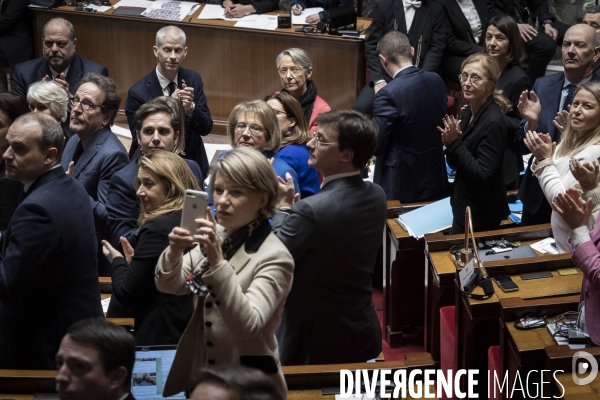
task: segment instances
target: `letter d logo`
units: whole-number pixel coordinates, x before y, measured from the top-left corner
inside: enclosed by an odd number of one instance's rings
[[[591,354],[584,351],[579,351],[574,354],[572,361],[572,376],[573,380],[576,385],[586,385],[592,382],[596,377],[598,373],[598,364],[594,357]],[[578,378],[576,374],[583,374],[589,371],[590,373],[586,378]],[[585,361],[580,360],[585,358]]]

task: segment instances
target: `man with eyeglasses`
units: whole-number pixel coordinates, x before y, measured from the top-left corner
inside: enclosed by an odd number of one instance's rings
[[[573,99],[573,93],[576,87],[590,81],[600,81],[600,75],[594,73],[594,62],[600,53],[600,37],[593,28],[584,24],[577,24],[568,29],[563,40],[562,51],[562,57],[564,72],[538,78],[530,92],[524,91],[519,100],[518,108],[523,118],[516,133],[516,140],[519,149],[523,155],[531,153],[524,143],[527,130],[550,134],[552,142],[560,143],[561,133],[567,121],[568,111]],[[550,223],[552,209],[544,195],[537,178],[532,175],[531,168],[534,157],[531,156],[519,189],[519,197],[523,204],[522,225],[529,225]]]
[[[399,200],[403,203],[437,200],[444,197],[448,182],[442,145],[437,128],[437,121],[442,120],[447,110],[447,97],[444,83],[439,75],[413,67],[411,62],[414,51],[406,35],[395,31],[387,33],[379,42],[377,46],[380,63],[393,80],[381,90],[375,100],[373,111],[374,121],[379,128],[377,144],[374,181],[384,189],[388,200]]]
[[[277,336],[282,365],[364,362],[377,357],[381,350],[381,330],[372,301],[372,276],[378,251],[382,244],[382,233],[386,217],[386,199],[382,188],[361,178],[360,171],[372,157],[376,146],[377,128],[367,117],[356,111],[341,110],[320,114],[317,118],[317,133],[307,144],[310,154],[309,165],[318,170],[324,178],[321,188],[316,194],[294,203],[293,180],[288,176],[287,185],[280,184],[279,211],[273,216],[272,225],[274,232],[286,246],[294,258],[295,265],[293,286],[286,302]]]
[[[12,92],[25,97],[29,86],[36,82],[47,79],[53,79],[72,94],[77,91],[80,79],[90,72],[94,72],[108,76],[108,70],[105,66],[84,58],[75,53],[77,41],[74,26],[68,21],[62,18],[52,18],[43,28],[42,46],[43,56],[32,60],[21,63],[15,66],[13,77],[14,81]]]
[[[209,176],[209,164],[202,138],[210,133],[214,125],[203,89],[203,80],[197,72],[180,67],[187,54],[186,37],[185,32],[176,26],[168,26],[160,29],[156,35],[156,42],[153,50],[157,60],[157,66],[148,74],[130,88],[125,105],[125,111],[132,135],[135,139],[137,130],[135,114],[141,105],[159,96],[170,96],[179,100],[185,112],[185,158],[196,162],[199,166],[204,177]],[[129,152],[131,160],[139,157],[140,153],[138,143],[133,140]]]
[[[113,124],[121,102],[116,85],[110,78],[94,73],[89,73],[81,80],[79,88],[71,101],[72,107],[70,118],[70,128],[75,134],[67,142],[61,164],[63,168],[80,182],[87,191],[93,210],[98,247],[98,267],[100,276],[110,276],[110,264],[102,252],[101,240],[111,241],[111,237],[106,206],[110,179],[114,174],[126,166],[129,161],[126,149],[109,127]]]

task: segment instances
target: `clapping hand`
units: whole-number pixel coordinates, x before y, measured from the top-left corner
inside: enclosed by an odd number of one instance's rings
[[[534,129],[537,127],[540,111],[541,113],[541,105],[538,97],[534,91],[530,91],[524,90],[521,94],[519,98],[519,102],[517,107],[520,114],[527,120],[529,129]],[[529,96],[532,96],[530,101]]]
[[[174,91],[171,97],[176,98],[180,100],[185,111],[188,112],[192,110],[194,106],[194,88],[186,85],[185,83],[182,83],[182,88]]]
[[[554,120],[553,121],[554,126],[557,128],[560,133],[563,133],[566,127],[566,126],[571,105],[568,105],[568,110],[563,110],[558,112]]]
[[[454,116],[450,116],[446,115],[443,119],[444,129],[438,126],[437,128],[442,134],[442,140],[443,144],[447,147],[456,140],[462,136],[462,131],[460,130],[460,126],[461,120],[455,120]]]
[[[552,142],[549,134],[539,134],[536,132],[528,131],[524,140],[525,144],[532,154],[537,159],[547,158],[551,158],[553,155],[556,147],[556,143]]]
[[[583,200],[578,190],[570,187],[564,194],[558,194],[552,203],[552,207],[563,219],[570,228],[572,230],[582,226],[586,226],[592,211],[592,199]]]
[[[579,183],[581,187],[584,192],[588,192],[596,188],[600,180],[600,166],[598,161],[594,160],[592,164],[586,163],[582,164],[577,160],[573,156],[570,159],[569,167],[572,174]]]

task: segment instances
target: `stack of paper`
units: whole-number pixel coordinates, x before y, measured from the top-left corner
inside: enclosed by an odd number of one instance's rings
[[[163,0],[156,0],[140,15],[150,18],[177,21],[182,21],[185,17],[193,12],[199,4],[194,2]]]
[[[547,238],[530,245],[532,246],[530,247],[537,251],[542,253],[559,254],[559,253],[556,246],[554,238]]]
[[[321,7],[315,7],[311,8],[307,8],[302,11],[300,15],[296,15],[292,13],[292,24],[295,25],[308,25],[310,24],[306,22],[306,17],[310,15],[317,14],[325,10]]]
[[[197,19],[202,20],[215,20],[238,21],[255,21],[259,15],[256,14],[249,14],[239,18],[229,18],[225,17],[224,12],[225,10],[222,6],[214,4],[205,4],[203,8],[197,18]]]
[[[452,210],[449,197],[400,215],[396,220],[410,235],[416,238],[422,238],[427,233],[437,232],[451,227],[453,219]]]

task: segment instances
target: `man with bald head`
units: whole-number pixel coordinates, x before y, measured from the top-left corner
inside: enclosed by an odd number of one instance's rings
[[[167,26],[160,29],[157,33],[153,51],[157,61],[157,66],[148,74],[130,88],[125,106],[125,110],[132,136],[136,137],[137,129],[135,115],[140,106],[159,96],[170,96],[179,100],[185,113],[185,158],[196,162],[199,166],[204,177],[209,175],[209,164],[203,142],[202,137],[210,133],[212,129],[213,123],[204,92],[202,79],[198,73],[181,67],[188,51],[185,32],[176,26]],[[137,158],[140,153],[138,142],[133,140],[129,152],[131,160]]]
[[[24,192],[6,231],[0,232],[0,345],[0,369],[53,369],[60,341],[71,324],[81,319],[102,316],[96,259],[97,249],[92,208],[85,189],[71,176],[66,175],[60,163],[63,152],[64,136],[60,125],[50,116],[39,113],[28,113],[16,119],[10,127],[6,136],[8,147],[3,156],[6,166],[6,177],[24,184]]]
[[[43,56],[38,58],[21,63],[15,66],[13,92],[25,97],[29,86],[34,83],[42,80],[51,79],[62,85],[73,95],[78,89],[80,80],[89,72],[93,72],[108,76],[108,70],[105,66],[78,56],[75,52],[77,41],[73,25],[68,21],[62,18],[53,18],[43,28],[42,46]]]
[[[545,76],[537,79],[531,92],[524,91],[521,96],[518,107],[523,119],[516,134],[517,145],[523,154],[530,154],[523,141],[527,131],[533,131],[550,134],[553,142],[559,143],[562,128],[566,122],[568,108],[572,102],[575,88],[589,81],[600,81],[600,76],[594,72],[594,62],[600,53],[600,38],[593,28],[585,24],[577,24],[568,29],[565,35],[562,46],[562,60],[565,72]],[[519,196],[524,206],[522,220],[522,225],[530,225],[546,223],[550,223],[551,208],[542,191],[537,179],[531,173],[531,164],[534,157],[531,157],[519,190]]]

